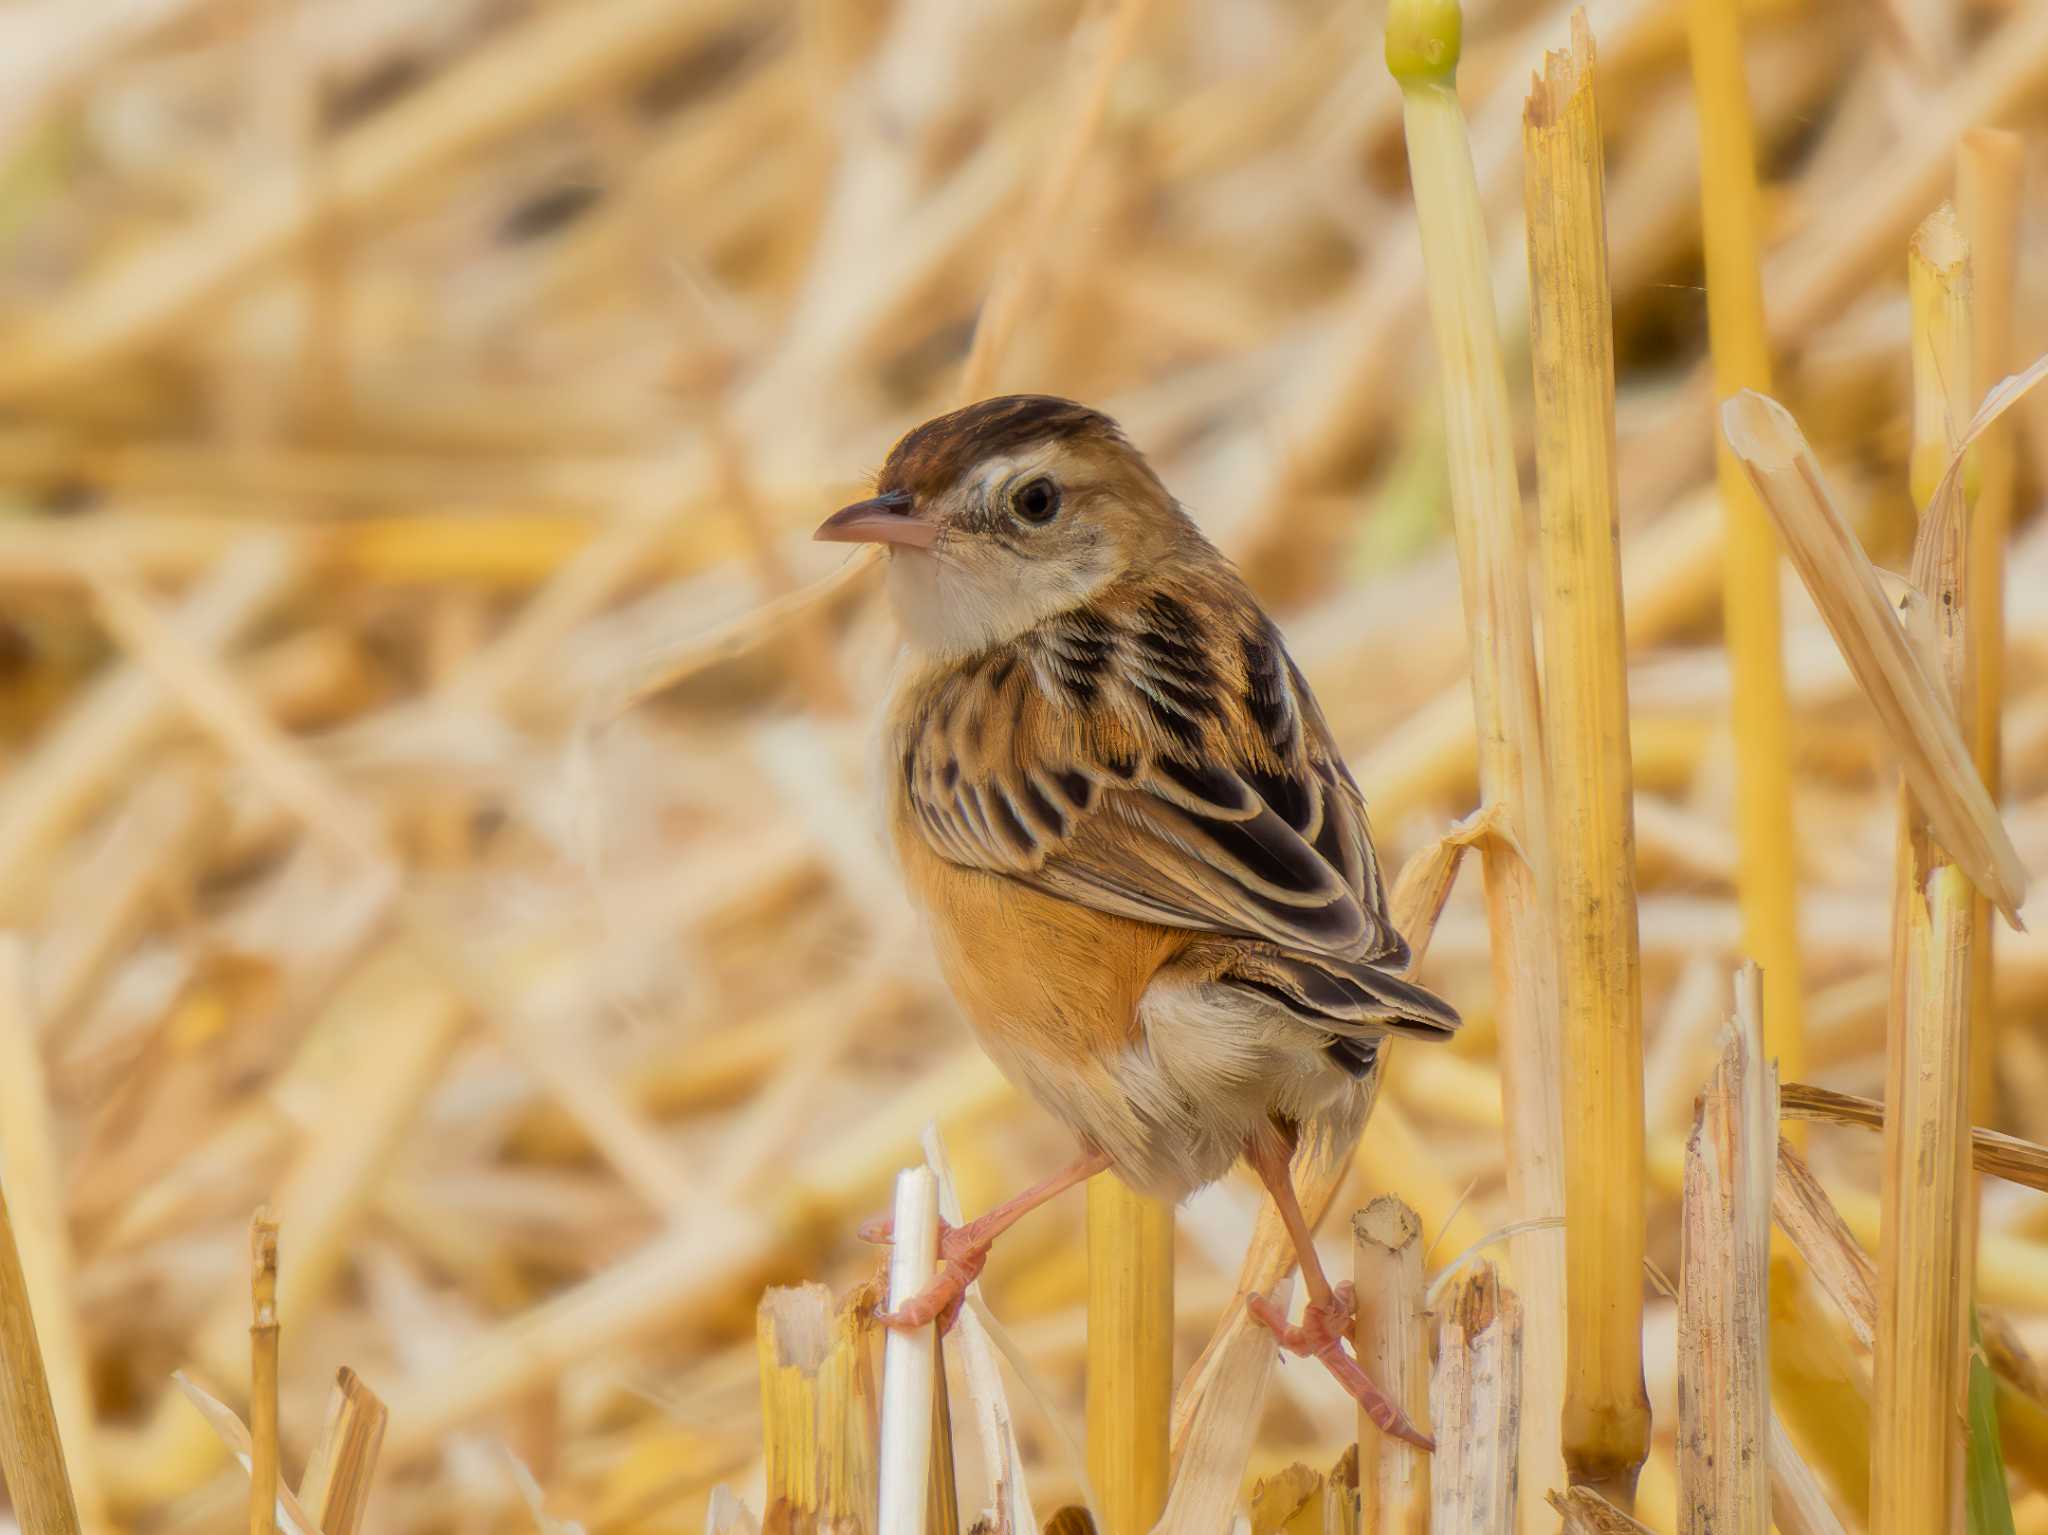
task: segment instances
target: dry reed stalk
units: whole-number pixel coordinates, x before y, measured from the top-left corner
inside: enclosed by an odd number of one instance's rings
[[[1208,1347],[1190,1371],[1179,1402],[1174,1429],[1174,1473],[1164,1510],[1153,1535],[1195,1535],[1228,1529],[1238,1503],[1242,1477],[1276,1355],[1270,1333],[1242,1312],[1246,1275],[1241,1277],[1233,1314],[1228,1312]],[[1255,1288],[1271,1295],[1283,1311],[1288,1306],[1292,1281],[1285,1265],[1277,1260]],[[1272,1208],[1268,1202],[1261,1214],[1262,1227]]]
[[[94,1455],[96,1436],[87,1349],[78,1324],[76,1271],[47,1080],[34,1012],[25,944],[15,933],[0,933],[0,1171],[4,1174],[27,1296],[34,1316],[50,1398],[65,1455],[65,1469],[82,1525],[90,1532],[104,1527],[107,1516]]]
[[[1551,1489],[1546,1495],[1548,1503],[1562,1518],[1561,1535],[1651,1535],[1650,1529],[1603,1498],[1591,1488],[1575,1487],[1564,1493]]]
[[[360,1048],[332,1085],[275,1200],[282,1221],[294,1230],[294,1262],[281,1278],[279,1321],[288,1326],[303,1317],[343,1261],[347,1242],[404,1133],[412,1126],[469,1016],[456,997],[432,982],[402,944],[395,944],[362,963],[331,1004],[327,1023],[343,1036],[361,1038]],[[214,1436],[198,1433],[171,1392],[140,1431],[121,1437],[109,1459],[108,1491],[118,1506],[144,1506],[176,1496],[212,1470],[219,1456]],[[236,1379],[241,1374],[247,1312],[238,1297],[228,1298],[201,1323],[189,1353],[216,1380]],[[467,1391],[490,1383],[478,1373],[460,1377],[439,1374],[437,1389]],[[394,1409],[394,1440],[402,1441],[407,1413]]]
[[[1873,1535],[1901,1535],[1947,1527],[1960,1490],[1966,1397],[1973,1218],[1969,1162],[1969,1051],[1972,891],[1920,807],[1909,797],[1902,802],[1887,1065],[1872,1468]],[[1912,564],[1915,583],[1932,608],[1931,652],[1923,657],[1937,691],[1964,722],[1971,679],[1968,651],[1967,515],[1944,517],[1935,497],[1968,415],[1971,331],[1969,252],[1954,213],[1944,206],[1921,225],[1908,254],[1913,323],[1914,432],[1911,490],[1925,513]]]
[[[1725,637],[1735,680],[1731,712],[1737,759],[1737,831],[1744,952],[1763,968],[1766,1050],[1782,1075],[1797,1077],[1804,1072],[1803,966],[1799,937],[1797,848],[1791,790],[1792,738],[1783,667],[1779,540],[1727,443],[1716,434],[1716,476],[1725,529],[1724,599]],[[1771,373],[1763,298],[1756,144],[1744,67],[1739,0],[1687,0],[1689,54],[1699,108],[1702,235],[1714,393],[1720,401],[1747,389],[1769,393]]]
[[[386,1406],[352,1369],[344,1365],[337,1373],[320,1434],[308,1456],[297,1497],[323,1535],[356,1535],[361,1527],[388,1418]]]
[[[230,1408],[195,1383],[182,1370],[173,1374],[173,1383],[186,1402],[195,1409],[202,1425],[246,1472],[253,1472],[254,1442],[248,1428]],[[276,1505],[279,1522],[286,1535],[324,1535],[287,1485],[277,1485]]]
[[[1727,402],[1722,411],[1723,431],[1771,510],[1799,572],[1864,693],[1877,713],[1936,840],[2001,911],[2013,916],[2025,894],[2026,875],[2016,852],[1976,772],[1948,694],[1938,688],[1898,619],[1866,554],[1834,503],[1810,449],[1788,411],[1767,396],[1745,391]]]
[[[2035,96],[2048,76],[2048,10],[2020,5],[2003,25],[1979,42],[1966,64],[1924,108],[1927,120],[1948,125],[1948,131],[1901,135],[1865,176],[1848,178],[1830,195],[1818,198],[1801,234],[1772,262],[1770,292],[1782,296],[1773,313],[1773,337],[1788,342],[1807,334],[1842,310],[1875,274],[1894,265],[1898,244],[1907,239],[1927,208],[1939,201],[1954,171],[1954,131],[2001,121]]]
[[[1816,1476],[1793,1443],[1777,1413],[1771,1413],[1769,1451],[1772,1519],[1779,1535],[1846,1535]]]
[[[572,14],[538,16],[510,30],[431,82],[330,143],[314,201],[290,176],[266,176],[142,251],[81,283],[18,338],[0,372],[0,399],[17,400],[74,384],[187,326],[242,282],[287,257],[320,223],[363,221],[474,151],[570,104],[634,78],[698,40],[713,36],[742,10],[736,0],[717,0],[680,8],[664,0],[613,0]]]
[[[104,793],[176,717],[173,702],[158,680],[139,664],[114,668],[72,700],[62,719],[45,732],[32,753],[13,767],[0,791],[0,914],[32,911],[52,848],[94,808]],[[192,645],[209,650],[225,650],[287,597],[298,568],[289,540],[252,537],[233,550],[186,597],[170,620]]]
[[[80,1523],[66,1467],[66,1457],[54,1409],[21,1260],[3,1186],[0,1186],[0,1473],[24,1535],[79,1535]]]
[[[1737,974],[1735,1015],[1724,1035],[1721,1057],[1701,1099],[1686,1158],[1679,1327],[1679,1535],[1769,1535],[1770,1396],[1768,1275],[1772,1181],[1777,1143],[1776,1072],[1763,1053],[1760,976],[1752,964]]]
[[[1650,1445],[1650,1416],[1642,1363],[1642,1268],[1646,1238],[1642,1019],[1626,649],[1620,584],[1618,495],[1615,462],[1613,329],[1593,38],[1582,11],[1574,11],[1570,52],[1550,51],[1526,104],[1524,134],[1538,473],[1545,687],[1543,730],[1548,756],[1558,964],[1558,1006],[1564,1045],[1563,1122],[1565,1229],[1566,1364],[1561,1442],[1567,1474],[1625,1510],[1633,1507],[1635,1477]]]
[[[1424,1434],[1429,1434],[1429,1363],[1421,1222],[1413,1210],[1393,1195],[1381,1195],[1353,1217],[1354,1279],[1359,1308],[1354,1327],[1354,1344],[1360,1366]],[[1430,1459],[1414,1445],[1385,1435],[1361,1410],[1356,1432],[1360,1535],[1427,1535],[1430,1504]]]
[[[1131,55],[1152,0],[1118,0],[1112,15],[1099,24],[1105,28],[1100,46],[1086,70],[1077,70],[1075,97],[1062,117],[1063,137],[1046,159],[1046,168],[1024,226],[1024,241],[986,299],[962,373],[959,394],[964,403],[977,400],[992,389],[1021,317],[1036,299],[1069,206],[1108,109],[1111,90],[1125,60]]]
[[[1342,1454],[1325,1479],[1322,1521],[1312,1535],[1362,1535],[1362,1524],[1359,1447],[1354,1441]],[[1419,1423],[1426,1420],[1412,1416],[1410,1421]]]
[[[934,1341],[933,1393],[931,1411],[932,1458],[927,1487],[926,1532],[930,1535],[960,1535],[960,1510],[950,1395],[945,1356],[945,1338],[937,1335]]]
[[[276,1535],[280,1475],[278,1401],[278,1225],[267,1206],[258,1210],[251,1221],[250,1430],[251,1456],[248,1528],[251,1535]]]
[[[1976,1169],[2028,1188],[2048,1193],[2048,1148],[2018,1137],[1980,1128],[1971,1129],[1971,1163]],[[1790,1084],[1781,1091],[1781,1112],[1785,1118],[1850,1125],[1881,1132],[1886,1119],[1885,1106],[1879,1101],[1803,1084]]]
[[[937,1341],[936,1324],[925,1330],[890,1329],[886,1340],[879,1435],[877,1535],[922,1535],[927,1515],[932,1448],[931,1420]],[[935,1272],[938,1215],[936,1178],[928,1167],[915,1167],[898,1174],[893,1210],[888,1305],[901,1307],[921,1291]]]
[[[1025,227],[1024,243],[982,303],[955,402],[972,403],[991,388],[1027,303],[1043,281],[1044,268],[1106,114],[1111,89],[1134,44],[1152,0],[1117,0],[1116,15],[1102,26],[1100,47],[1089,67],[1075,71],[1075,94],[1060,117],[1066,131],[1045,162],[1046,168]],[[831,573],[693,638],[685,647],[648,667],[623,690],[622,705],[642,700],[719,663],[750,653],[818,606],[857,584],[883,557],[879,546],[867,546],[844,560]],[[888,138],[900,137],[901,126],[892,122]]]
[[[1165,1508],[1169,1478],[1169,1429],[1173,1395],[1174,1225],[1172,1206],[1127,1188],[1113,1173],[1092,1178],[1086,1188],[1088,1259],[1086,1410],[1089,1474],[1103,1535],[1146,1535]]]
[[[1432,1529],[1480,1535],[1508,1535],[1516,1529],[1520,1420],[1524,1398],[1522,1370],[1523,1312],[1515,1292],[1501,1285],[1496,1266],[1481,1260],[1458,1277],[1443,1302],[1436,1367],[1430,1389],[1431,1418],[1439,1445],[1431,1469]]]
[[[861,1290],[835,1315],[829,1292],[819,1284],[767,1289],[756,1312],[766,1480],[764,1517],[769,1527],[860,1535],[874,1528],[876,1510],[873,1384],[866,1341],[868,1292]]]
[[[2007,373],[2013,361],[2012,327],[2024,154],[2020,137],[2003,129],[1977,128],[1963,135],[1958,157],[1957,201],[1972,260],[1973,315],[1971,399],[1982,399]],[[1976,449],[1977,491],[1968,538],[1969,625],[1973,659],[1972,748],[1977,768],[1994,803],[2002,799],[2005,674],[2005,563],[2012,519],[2016,457],[2012,426],[2002,423],[1981,435]],[[1980,906],[1973,921],[1972,1120],[1985,1125],[1996,1120],[1999,1011],[1993,1004],[1994,950],[1988,927],[1988,910]]]
[[[1773,1218],[1798,1251],[1808,1271],[1834,1303],[1865,1348],[1873,1347],[1877,1308],[1875,1267],[1795,1148],[1788,1142],[1780,1141],[1772,1200]]]
[[[1528,574],[1530,569],[1485,228],[1472,151],[1455,85],[1463,20],[1456,4],[1437,0],[1395,0],[1387,14],[1387,62],[1402,91],[1405,134],[1432,320],[1443,379],[1450,494],[1468,633],[1481,805],[1499,818],[1482,851],[1508,1114],[1507,1176],[1512,1213],[1518,1222],[1551,1219],[1563,1211],[1560,1086],[1563,1076],[1555,977],[1556,951],[1549,920],[1551,846]],[[1535,1320],[1525,1361],[1528,1412],[1521,1418],[1523,1471],[1532,1490],[1564,1483],[1557,1429],[1563,1402],[1564,1265],[1558,1244],[1547,1234],[1519,1235],[1510,1246],[1521,1300]]]
[[[1271,1476],[1260,1479],[1252,1488],[1249,1504],[1249,1535],[1323,1535],[1325,1480],[1322,1474],[1297,1461]]]

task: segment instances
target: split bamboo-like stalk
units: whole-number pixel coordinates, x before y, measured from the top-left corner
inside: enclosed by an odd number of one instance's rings
[[[1381,1195],[1353,1218],[1354,1280],[1359,1306],[1353,1338],[1360,1366],[1424,1433],[1429,1433],[1429,1365],[1421,1222],[1413,1210],[1395,1196]],[[1387,1436],[1361,1411],[1357,1431],[1357,1478],[1360,1535],[1427,1535],[1430,1504],[1430,1457],[1405,1441]]]
[[[1797,845],[1791,796],[1791,733],[1782,654],[1778,538],[1727,443],[1716,436],[1717,479],[1725,526],[1724,599],[1725,637],[1734,677],[1732,721],[1737,761],[1738,886],[1743,915],[1743,951],[1763,968],[1766,1051],[1784,1076],[1802,1076],[1804,1053],[1802,963],[1799,942]],[[1763,300],[1755,133],[1743,62],[1740,0],[1687,0],[1689,50],[1699,109],[1703,251],[1715,397],[1723,401],[1743,390],[1770,391],[1771,373]]]
[[[937,1344],[936,1324],[929,1330],[890,1329],[885,1346],[881,1417],[877,1535],[923,1535],[928,1504],[932,1442],[931,1419]],[[921,1166],[899,1172],[893,1209],[888,1305],[893,1308],[906,1304],[922,1290],[935,1272],[938,1215],[936,1178],[929,1168]]]
[[[758,1309],[756,1334],[762,1398],[766,1484],[764,1514],[770,1528],[819,1526],[852,1534],[873,1529],[876,1517],[874,1416],[875,1400],[866,1339],[870,1293],[864,1289],[836,1312],[824,1286],[809,1284],[765,1291]]]
[[[1165,1508],[1169,1477],[1168,1443],[1173,1391],[1173,1213],[1171,1205],[1129,1189],[1113,1173],[1093,1177],[1087,1185],[1088,1285],[1086,1406],[1089,1473],[1105,1535],[1146,1535]]]
[[[1650,1415],[1642,1363],[1642,1283],[1646,1214],[1642,1022],[1626,652],[1619,564],[1619,501],[1615,462],[1614,369],[1600,126],[1594,92],[1594,43],[1582,10],[1573,14],[1571,51],[1550,53],[1525,106],[1524,139],[1541,537],[1545,741],[1548,755],[1564,1077],[1566,1368],[1561,1439],[1567,1474],[1625,1510],[1633,1507],[1635,1478],[1650,1446]]]
[[[79,1522],[25,1280],[4,1192],[0,1187],[0,1478],[4,1478],[23,1535],[79,1535]]]
[[[1972,1282],[1969,1123],[1970,938],[1973,891],[1924,815],[1909,797],[1902,804],[1888,1039],[1871,1496],[1874,1535],[1902,1535],[1947,1527],[1959,1492]],[[1969,677],[1966,568],[1968,521],[1932,516],[1934,495],[1969,416],[1971,322],[1969,253],[1954,213],[1943,207],[1920,226],[1908,255],[1913,317],[1914,437],[1912,473],[1915,504],[1928,510],[1913,562],[1914,577],[1932,612],[1931,654],[1924,658],[1938,688],[1961,716]]]
[[[299,1501],[324,1535],[358,1535],[389,1415],[385,1405],[351,1368],[343,1366],[338,1372],[320,1434],[309,1456],[298,1490]]]
[[[1873,567],[1830,495],[1818,464],[1791,414],[1768,396],[1746,391],[1727,401],[1722,410],[1723,432],[1770,509],[1795,564],[1853,674],[1898,752],[1905,777],[1935,839],[2001,911],[2014,916],[2025,895],[2026,873],[1972,762],[1950,695],[1940,688],[1898,619]]]
[[[1388,10],[1386,60],[1401,89],[1411,178],[1443,383],[1451,502],[1470,648],[1480,796],[1496,832],[1482,846],[1495,998],[1499,1009],[1509,1144],[1505,1158],[1511,1206],[1517,1221],[1547,1220],[1562,1214],[1560,1083],[1563,1077],[1549,902],[1550,837],[1528,573],[1530,568],[1484,221],[1472,151],[1455,86],[1463,17],[1449,0],[1395,0]],[[1533,1489],[1564,1482],[1557,1428],[1562,1410],[1564,1277],[1560,1245],[1547,1232],[1518,1235],[1510,1248],[1521,1300],[1535,1320],[1522,1368],[1528,1385],[1521,1469]]]
[[[1959,156],[1956,197],[1972,265],[1973,316],[1971,397],[1976,401],[2007,375],[2013,361],[2012,328],[2024,155],[2020,136],[2007,130],[1980,127],[1963,135]],[[1994,804],[2003,790],[2003,707],[2005,672],[2005,569],[2014,498],[2015,448],[2011,424],[1999,423],[1980,435],[1975,449],[1977,490],[1968,539],[1969,628],[1973,658],[1971,742],[1977,769]],[[1996,1077],[1998,1012],[1993,1002],[1994,950],[1988,927],[1989,910],[1980,902],[1973,918],[1972,1120],[1986,1126],[1997,1119]]]
[[[1460,1275],[1444,1300],[1437,1362],[1431,1388],[1431,1417],[1438,1446],[1431,1472],[1433,1530],[1475,1535],[1508,1535],[1517,1528],[1518,1459],[1523,1392],[1522,1368],[1523,1312],[1515,1293],[1501,1284],[1495,1265],[1481,1261]]]
[[[277,1303],[278,1225],[267,1206],[258,1210],[251,1222],[251,1381],[250,1414],[251,1459],[248,1523],[250,1535],[276,1535],[278,1490],[280,1482],[278,1404],[278,1361],[279,1329]]]
[[[1679,1330],[1679,1535],[1770,1535],[1770,1408],[1768,1274],[1772,1192],[1778,1137],[1775,1070],[1763,1056],[1760,976],[1751,964],[1736,976],[1736,1007],[1715,1072],[1703,1092],[1686,1155]]]

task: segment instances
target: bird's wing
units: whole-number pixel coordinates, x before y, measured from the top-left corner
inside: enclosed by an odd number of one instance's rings
[[[1114,614],[1087,608],[953,673],[923,698],[906,726],[901,766],[910,819],[937,854],[957,864],[995,872],[1095,909],[1172,926],[1257,939],[1302,953],[1399,968],[1408,948],[1391,924],[1361,795],[1341,762],[1322,714],[1270,623],[1253,604],[1195,603],[1160,595],[1126,602]]]

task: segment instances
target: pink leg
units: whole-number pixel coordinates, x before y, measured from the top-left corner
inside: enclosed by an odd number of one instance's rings
[[[949,1331],[966,1291],[984,1268],[992,1242],[1027,1213],[1068,1189],[1109,1168],[1109,1159],[1099,1151],[1089,1151],[1064,1169],[958,1228],[941,1223],[939,1245],[942,1267],[924,1289],[901,1306],[879,1315],[879,1320],[892,1327],[919,1328],[940,1320]],[[887,1242],[892,1238],[888,1219],[863,1225],[859,1234],[866,1240]]]
[[[1281,1308],[1262,1294],[1247,1297],[1247,1310],[1274,1333],[1281,1346],[1298,1355],[1317,1359],[1361,1406],[1382,1431],[1431,1452],[1435,1442],[1416,1428],[1399,1406],[1368,1378],[1343,1345],[1355,1308],[1355,1292],[1349,1282],[1333,1287],[1322,1267],[1307,1221],[1294,1191],[1287,1156],[1268,1138],[1255,1138],[1247,1147],[1247,1157],[1274,1199],[1291,1236],[1309,1296],[1301,1326],[1289,1325]]]

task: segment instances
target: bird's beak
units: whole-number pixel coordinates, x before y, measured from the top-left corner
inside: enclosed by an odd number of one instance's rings
[[[913,497],[901,492],[872,497],[839,510],[818,527],[813,536],[818,541],[878,543],[920,549],[929,548],[937,538],[938,526],[915,515]]]

